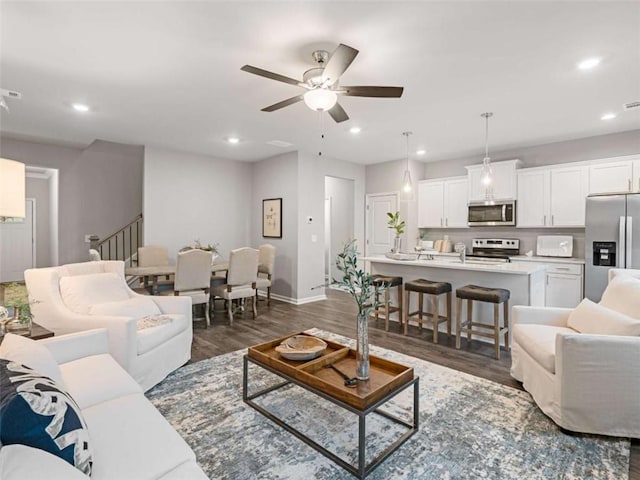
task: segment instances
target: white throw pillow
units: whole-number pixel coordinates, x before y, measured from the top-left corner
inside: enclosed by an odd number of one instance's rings
[[[4,445],[0,451],[0,478],[9,480],[45,479],[50,480],[86,480],[90,477],[88,477],[68,463],[61,459],[43,450],[19,444],[13,444],[9,445]]]
[[[69,309],[77,313],[88,314],[91,305],[124,300],[129,299],[129,293],[124,281],[120,276],[114,273],[99,273],[93,274],[61,277],[59,282],[61,297]]]
[[[50,378],[60,385],[64,386],[59,366],[49,349],[32,339],[9,333],[5,335],[3,342],[0,345],[0,358],[22,364]]]
[[[620,274],[615,276],[608,285],[603,294],[600,305],[624,314],[633,318],[640,319],[640,279],[634,277],[629,275]]]
[[[580,333],[591,334],[632,336],[640,336],[640,320],[628,316],[593,302],[585,298],[573,311],[568,318],[567,325]]]
[[[89,315],[111,315],[138,318],[162,314],[156,303],[152,299],[143,297],[133,297],[126,300],[96,304],[89,307]]]

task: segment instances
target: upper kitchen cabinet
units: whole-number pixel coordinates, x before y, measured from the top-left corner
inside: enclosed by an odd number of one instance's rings
[[[552,168],[549,172],[550,184],[550,206],[551,224],[547,226],[558,227],[585,227],[585,217],[586,199],[588,188],[588,169],[584,166],[573,166],[569,167]]]
[[[508,160],[510,161],[492,162],[491,164],[493,172],[493,195],[495,200],[512,200],[516,199],[517,187],[516,170],[521,162],[518,160]],[[481,180],[482,165],[467,166],[468,176],[468,202],[470,203],[486,201],[485,188]]]
[[[519,227],[546,227],[550,222],[550,174],[549,169],[524,169],[517,172],[517,210],[516,225]]]
[[[572,166],[570,167],[555,167],[524,169],[517,172],[518,185],[517,208],[517,226],[523,228],[554,227],[583,227],[585,223],[585,199],[587,194],[588,174],[587,166]]]
[[[625,193],[632,192],[640,192],[640,155],[631,155],[629,156],[619,157],[595,161],[589,167],[589,194]]]
[[[418,228],[467,228],[467,177],[457,177],[455,178],[422,181],[418,183]]]

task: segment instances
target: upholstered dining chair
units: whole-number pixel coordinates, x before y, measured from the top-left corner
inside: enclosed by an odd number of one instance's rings
[[[146,246],[138,247],[137,256],[137,263],[139,267],[162,266],[169,265],[169,259],[168,250],[166,247],[155,245],[148,245]],[[174,285],[174,280],[168,275],[162,280],[158,279],[154,289],[158,290],[172,290]],[[146,290],[146,278],[143,282],[143,286]]]
[[[212,254],[211,252],[197,249],[187,251],[178,253],[174,286],[173,292],[162,292],[163,295],[187,296],[191,297],[192,302],[192,306],[204,304],[206,324],[207,329],[210,325],[209,301],[210,297],[210,285]]]
[[[213,290],[214,297],[224,298],[227,302],[227,311],[230,324],[233,324],[233,317],[234,313],[233,300],[238,300],[251,297],[252,305],[253,319],[257,316],[256,303],[256,285],[258,268],[259,252],[255,249],[245,247],[230,251],[229,266],[227,273],[227,279],[225,284],[215,286]]]
[[[272,279],[275,261],[276,249],[272,244],[264,244],[259,247],[259,253],[258,274],[256,282],[257,289],[267,289],[267,305],[270,306],[271,293]]]

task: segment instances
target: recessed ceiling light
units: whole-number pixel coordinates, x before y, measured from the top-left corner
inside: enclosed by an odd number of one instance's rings
[[[422,149],[418,150],[416,152],[417,155],[424,155],[426,154],[426,150]]]
[[[359,127],[351,127],[350,129],[350,133],[355,134],[357,134],[361,132],[361,128]]]
[[[579,63],[578,64],[578,68],[582,70],[588,70],[593,68],[597,66],[601,61],[601,59],[596,57],[592,57],[594,58],[589,58],[584,60]]]
[[[91,109],[90,108],[88,105],[77,103],[75,103],[71,105],[74,109],[75,110],[79,112],[87,112]]]
[[[230,137],[227,139],[229,143],[234,144],[238,144],[240,140],[239,138],[235,137]]]
[[[614,113],[605,113],[601,118],[601,120],[611,120],[617,117],[616,116]]]

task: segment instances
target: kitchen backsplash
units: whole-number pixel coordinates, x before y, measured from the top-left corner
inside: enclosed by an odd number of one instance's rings
[[[530,228],[492,227],[472,227],[474,228],[456,229],[419,229],[422,240],[436,240],[443,239],[444,235],[448,235],[452,244],[459,242],[465,243],[469,252],[471,248],[471,240],[474,238],[512,238],[520,240],[520,253],[525,254],[529,251],[533,251],[534,256],[536,252],[537,235],[573,235],[573,258],[585,258],[585,228],[568,228],[564,229],[554,228],[553,229],[545,228],[536,229]]]

